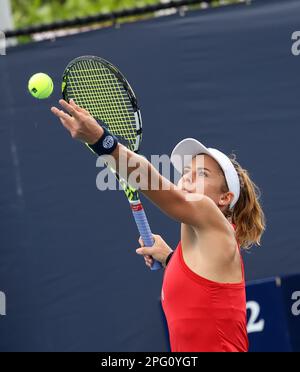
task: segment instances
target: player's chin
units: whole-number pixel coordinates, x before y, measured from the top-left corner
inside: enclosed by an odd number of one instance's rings
[[[199,192],[196,187],[186,188],[187,187],[182,187],[181,190],[184,194],[190,194],[199,193]]]
[[[197,192],[188,192],[184,194],[186,200],[189,201],[194,202],[201,201],[205,195],[205,194]]]

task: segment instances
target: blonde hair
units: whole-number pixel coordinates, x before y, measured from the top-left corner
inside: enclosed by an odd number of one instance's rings
[[[253,244],[260,245],[262,235],[265,229],[265,216],[260,203],[260,191],[256,184],[251,179],[247,170],[241,167],[241,165],[236,161],[236,157],[233,153],[230,158],[238,174],[241,187],[240,192],[240,196],[232,211],[229,210],[225,213],[226,217],[231,217],[231,221],[236,227],[236,237],[242,249],[249,249]]]

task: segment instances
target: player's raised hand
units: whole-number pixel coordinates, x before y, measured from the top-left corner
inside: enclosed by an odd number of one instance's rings
[[[94,118],[84,109],[80,107],[71,99],[69,103],[62,99],[58,102],[64,110],[61,110],[56,107],[52,107],[51,111],[54,115],[58,117],[63,125],[69,132],[73,138],[89,144],[95,144],[103,134],[103,130]]]

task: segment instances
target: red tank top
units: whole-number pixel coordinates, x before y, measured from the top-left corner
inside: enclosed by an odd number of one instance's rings
[[[248,340],[246,324],[246,301],[244,271],[243,261],[241,257],[243,276],[242,282],[235,284],[214,282],[204,278],[193,272],[186,264],[183,258],[181,243],[180,242],[165,271],[164,275],[161,298],[163,308],[168,324],[171,347],[171,352],[217,352],[221,351],[228,352],[248,352]]]

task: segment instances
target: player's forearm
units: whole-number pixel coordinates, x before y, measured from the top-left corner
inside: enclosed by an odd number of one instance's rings
[[[191,202],[187,201],[183,192],[177,188],[174,184],[160,174],[152,164],[145,158],[129,150],[120,143],[109,157],[104,156],[105,161],[107,161],[108,165],[116,170],[122,178],[123,178],[132,186],[138,189],[149,199],[163,211],[172,218],[180,222],[193,224],[191,220],[195,218],[194,208]]]
[[[107,161],[108,165],[116,170],[122,178],[123,177],[131,186],[140,190],[141,192],[146,193],[151,190],[159,192],[165,190],[175,189],[176,186],[160,174],[156,169],[146,158],[131,151],[121,144],[119,144],[110,156],[103,156],[104,160]]]

